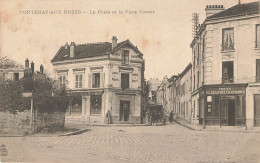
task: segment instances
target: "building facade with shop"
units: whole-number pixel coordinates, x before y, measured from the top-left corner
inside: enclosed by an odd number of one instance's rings
[[[112,37],[112,43],[107,42],[101,43],[82,44],[78,45],[72,42],[70,45],[67,44],[61,47],[57,53],[51,61],[55,69],[56,79],[60,80],[60,86],[67,86],[67,91],[71,98],[69,106],[66,115],[66,120],[69,121],[88,123],[141,123],[142,116],[142,90],[144,79],[144,65],[143,54],[128,40],[118,43],[116,37]]]
[[[192,102],[193,114],[192,123],[207,126],[211,125],[222,126],[246,126],[247,129],[251,129],[256,126],[260,126],[260,77],[260,27],[259,2],[252,2],[254,3],[239,4],[230,8],[225,10],[223,6],[219,5],[209,5],[205,8],[207,17],[199,29],[191,44],[192,52]]]

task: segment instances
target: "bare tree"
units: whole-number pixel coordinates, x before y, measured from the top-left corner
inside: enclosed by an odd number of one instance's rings
[[[1,69],[16,68],[22,68],[22,65],[13,60],[6,56],[2,57],[0,57],[0,67]]]

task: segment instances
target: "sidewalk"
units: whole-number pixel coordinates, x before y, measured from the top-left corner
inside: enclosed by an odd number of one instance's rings
[[[193,125],[184,120],[180,119],[174,119],[174,123],[175,122],[180,125],[181,125],[191,130],[202,131],[212,131],[229,132],[237,132],[254,133],[260,133],[260,127],[255,127],[250,130],[245,127],[247,126],[220,126],[222,127],[218,126],[205,126],[204,130],[202,125]]]
[[[193,125],[184,120],[180,119],[174,119],[174,123],[175,121],[176,123],[185,127],[191,130],[203,131],[201,130],[203,130],[202,126]]]

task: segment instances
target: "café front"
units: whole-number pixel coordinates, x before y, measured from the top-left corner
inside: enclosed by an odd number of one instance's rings
[[[205,127],[205,125],[218,126],[246,126],[246,90],[247,84],[233,84],[231,85],[214,85],[206,86],[202,87],[199,93],[199,123]]]

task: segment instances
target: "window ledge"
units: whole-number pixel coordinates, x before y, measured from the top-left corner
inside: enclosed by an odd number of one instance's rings
[[[221,50],[221,53],[224,53],[235,52],[235,50]]]
[[[99,113],[101,114],[90,114],[90,116],[101,116],[103,114]]]
[[[260,50],[260,47],[255,47],[254,50]]]

